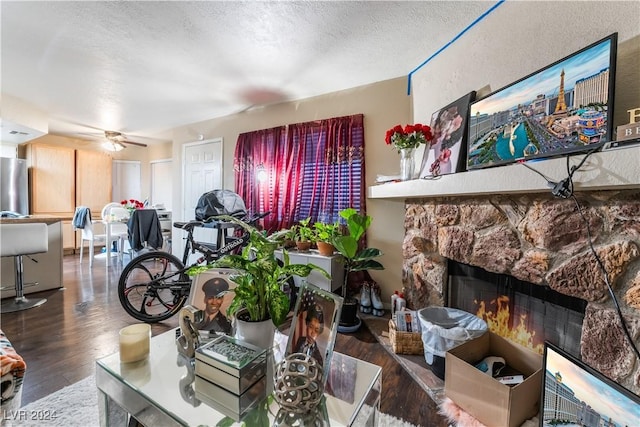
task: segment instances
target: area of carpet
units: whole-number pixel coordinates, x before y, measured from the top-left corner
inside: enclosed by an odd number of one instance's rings
[[[95,427],[99,426],[97,391],[95,377],[91,376],[22,407],[18,410],[5,413],[1,427],[52,427],[56,426],[73,427]],[[386,414],[379,414],[379,426],[400,427],[415,427],[411,424]]]

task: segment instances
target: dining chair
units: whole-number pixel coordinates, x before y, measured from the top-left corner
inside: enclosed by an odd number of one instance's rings
[[[130,212],[119,203],[115,202],[112,202],[105,205],[102,210],[101,215],[103,222],[107,223],[104,227],[110,227],[110,233],[111,237],[117,237],[118,241],[117,248],[120,261],[125,253],[130,253],[130,246],[128,242],[128,229],[127,222],[130,216]]]
[[[83,227],[81,229],[80,262],[82,264],[84,249],[84,242],[89,241],[89,266],[92,267],[95,255],[94,250],[95,242],[100,244],[104,243],[106,252],[104,256],[111,256],[110,251],[111,247],[114,242],[118,242],[118,237],[112,235],[108,243],[106,234],[102,233],[98,234],[94,232],[94,222],[89,214],[85,216]]]

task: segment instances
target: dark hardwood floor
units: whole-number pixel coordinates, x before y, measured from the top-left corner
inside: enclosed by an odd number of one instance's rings
[[[121,264],[116,263],[107,270],[102,262],[96,261],[93,268],[89,269],[87,260],[80,266],[77,255],[65,255],[63,263],[64,288],[32,294],[26,297],[45,297],[49,300],[42,306],[20,312],[1,314],[1,327],[28,365],[23,388],[22,404],[25,405],[95,373],[95,359],[105,356],[118,350],[118,332],[122,327],[138,322],[122,309],[117,294],[117,282],[122,268]],[[437,414],[437,407],[427,394],[379,343],[365,326],[354,334],[338,334],[335,350],[378,365],[383,368],[381,411],[420,426],[443,427],[447,425],[443,418]],[[153,336],[177,327],[177,316],[162,323],[152,325]]]

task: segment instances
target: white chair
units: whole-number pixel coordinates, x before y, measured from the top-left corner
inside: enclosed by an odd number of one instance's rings
[[[80,256],[80,263],[82,263],[84,247],[84,242],[89,241],[89,266],[92,267],[94,258],[94,247],[95,243],[104,243],[106,252],[104,256],[111,256],[110,250],[113,243],[119,241],[119,237],[114,235],[110,236],[109,242],[106,241],[106,234],[96,234],[94,231],[94,223],[88,215],[87,217],[84,226],[81,230],[82,239],[81,237]]]
[[[109,225],[104,225],[110,227],[111,229],[110,233],[111,237],[118,236],[118,252],[121,262],[124,253],[130,250],[128,242],[128,229],[127,222],[130,216],[130,212],[119,203],[111,202],[104,206],[101,213],[102,220],[109,223]]]
[[[43,253],[48,251],[48,229],[46,224],[42,223],[26,223],[24,224],[0,224],[0,233],[2,237],[0,240],[0,256],[3,257],[13,256],[15,261],[15,289],[16,295],[13,301],[2,302],[0,309],[2,313],[8,313],[36,307],[47,302],[45,298],[39,299],[29,300],[24,296],[23,267],[23,255],[29,255],[39,253]]]

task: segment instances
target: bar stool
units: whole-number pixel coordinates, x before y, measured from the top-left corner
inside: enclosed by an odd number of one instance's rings
[[[46,224],[42,223],[8,224],[3,224],[0,224],[0,256],[3,257],[13,256],[15,260],[15,287],[16,295],[13,301],[3,302],[0,307],[1,313],[8,313],[27,309],[39,306],[45,303],[46,299],[36,299],[30,300],[24,297],[23,266],[23,255],[29,255],[39,253],[43,253],[48,251],[48,229]]]

